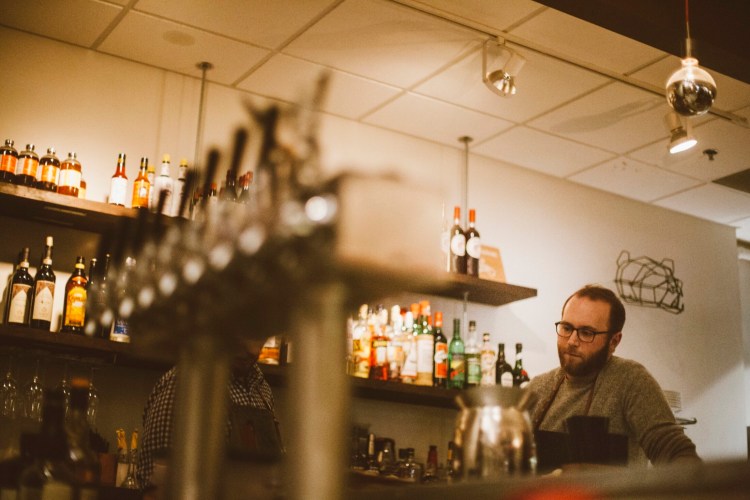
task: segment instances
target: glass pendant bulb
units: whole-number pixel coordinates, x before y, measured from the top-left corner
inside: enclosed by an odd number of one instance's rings
[[[716,83],[709,73],[698,65],[698,60],[692,57],[687,57],[681,61],[682,67],[670,76],[666,84],[666,94],[668,103],[676,112],[683,116],[695,116],[704,114],[709,111],[716,97],[717,92]]]

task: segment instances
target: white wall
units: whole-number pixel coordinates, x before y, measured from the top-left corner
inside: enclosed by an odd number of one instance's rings
[[[618,354],[642,361],[665,388],[682,392],[684,417],[698,417],[698,424],[687,429],[705,459],[745,458],[747,453],[745,433],[747,392],[744,388],[743,353],[736,249],[733,229],[630,200],[474,155],[470,156],[469,205],[477,209],[478,225],[485,242],[501,248],[508,282],[537,288],[539,296],[503,307],[470,306],[470,316],[478,322],[479,331],[491,331],[494,343],[506,341],[509,358],[514,342],[524,342],[526,368],[533,376],[557,365],[553,327],[565,297],[584,284],[594,282],[613,287],[619,251],[628,249],[633,257],[674,258],[676,276],[683,281],[685,311],[677,316],[661,310],[627,305],[628,319]],[[118,151],[128,152],[131,183],[137,157],[146,155],[155,160],[163,151],[193,159],[200,82],[193,79],[10,30],[0,28],[0,56],[4,67],[18,68],[0,79],[3,112],[0,116],[0,136],[15,139],[18,146],[31,141],[44,148],[54,144],[60,152],[78,150],[93,200],[105,198]],[[459,147],[447,147],[328,116],[322,122],[323,163],[328,174],[350,168],[370,173],[399,172],[407,181],[440,191],[448,207],[458,203],[463,154]],[[240,103],[248,95],[211,84],[208,89],[204,145],[229,144],[233,128],[246,118]],[[441,445],[441,458],[450,435],[437,444],[435,435],[424,436],[420,419],[395,405],[376,405],[368,402],[355,409],[355,420],[373,423],[405,413],[399,446],[414,445],[418,452],[430,443]],[[436,298],[434,308],[445,310],[447,326],[452,316],[460,313],[461,303]],[[390,425],[382,431],[373,425],[374,432],[396,432]],[[411,432],[415,443],[404,443]],[[393,300],[412,301],[408,295]]]

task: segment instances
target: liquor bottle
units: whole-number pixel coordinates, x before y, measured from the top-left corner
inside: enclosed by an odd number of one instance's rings
[[[135,475],[135,470],[137,462],[138,444],[138,431],[136,428],[131,435],[130,449],[128,455],[128,466],[125,479],[119,486],[126,489],[138,489],[138,484]]]
[[[353,375],[360,378],[369,378],[370,348],[370,338],[369,329],[367,324],[368,306],[364,304],[360,306],[357,321],[353,328],[352,339],[353,345],[352,349],[353,355],[354,370]]]
[[[450,272],[462,274],[466,274],[466,236],[460,224],[460,207],[456,206],[454,209],[454,224],[450,231]]]
[[[505,387],[513,387],[513,371],[511,365],[506,361],[505,348],[504,343],[498,343],[498,354],[496,363],[495,374],[496,384]]]
[[[476,335],[476,322],[472,320],[469,323],[469,328],[465,348],[466,370],[466,385],[470,387],[479,385],[481,381],[481,366],[480,351]]]
[[[401,371],[404,361],[404,348],[405,336],[403,330],[403,318],[400,306],[396,305],[391,307],[390,320],[387,333],[388,339],[388,343],[387,354],[389,366],[389,380],[400,381]]]
[[[111,329],[109,335],[109,340],[117,342],[130,343],[130,333],[128,320],[117,313],[112,320]],[[124,276],[132,276],[133,270],[135,268],[136,262],[132,257],[127,257],[125,261],[125,268],[122,274]],[[123,298],[126,293],[127,282],[123,283],[120,283],[116,290],[118,300]]]
[[[155,198],[155,164],[147,164],[147,172],[146,176],[149,183],[148,204],[148,209],[152,212],[156,210],[156,205],[157,201]]]
[[[230,201],[234,202],[237,201],[236,183],[236,174],[230,168],[226,174],[225,182],[219,194],[219,198],[222,200]]]
[[[416,338],[417,352],[417,374],[416,385],[433,386],[434,357],[434,347],[435,341],[431,321],[431,309],[428,301],[422,301],[420,304],[420,318],[421,328],[419,334]]]
[[[128,453],[128,446],[127,444],[125,430],[121,428],[116,429],[117,451],[117,463],[115,477],[115,486],[120,487],[124,482],[127,476],[129,460]]]
[[[111,183],[109,199],[109,203],[114,205],[125,206],[127,191],[127,178],[125,169],[126,167],[126,153],[119,153],[117,161],[116,170],[111,179]]]
[[[77,198],[81,199],[87,199],[87,184],[85,180],[86,179],[81,178],[80,185],[80,187]]]
[[[490,334],[486,331],[483,335],[483,341],[480,354],[481,372],[481,380],[480,385],[495,385],[496,381],[495,371],[496,361],[496,355],[490,343]]]
[[[51,147],[47,149],[47,154],[43,156],[40,160],[38,168],[38,178],[36,184],[38,189],[56,192],[60,167],[60,161],[55,154],[55,149]]]
[[[35,150],[35,144],[27,144],[25,149],[19,155],[15,173],[14,183],[20,185],[34,187],[36,183],[36,178],[39,162],[39,158]]]
[[[24,248],[19,255],[19,261],[15,271],[10,281],[8,296],[6,300],[6,309],[5,320],[7,324],[11,324],[27,326],[29,323],[31,303],[32,288],[34,284],[34,280],[31,276],[28,270],[29,266],[29,248]]]
[[[68,462],[69,453],[67,442],[67,437],[64,425],[64,412],[63,395],[59,390],[45,390],[43,399],[42,420],[34,463],[23,471],[19,479],[18,500],[48,498],[72,500],[74,496],[74,477]]]
[[[388,355],[388,339],[385,331],[387,326],[387,311],[382,305],[378,305],[373,320],[368,326],[371,333],[370,367],[369,378],[375,380],[388,380],[389,370]],[[383,319],[383,312],[385,312],[385,322]]]
[[[67,158],[61,163],[60,168],[59,180],[57,190],[58,194],[68,195],[78,197],[81,185],[82,173],[82,168],[81,163],[77,160],[77,156],[76,152],[69,152]]]
[[[245,173],[242,177],[241,183],[240,185],[241,189],[240,193],[238,197],[238,202],[244,204],[248,204],[251,200],[251,186],[253,179],[253,172],[252,171]]]
[[[471,276],[478,277],[479,275],[479,267],[481,251],[481,242],[480,235],[475,226],[476,218],[475,209],[469,209],[469,226],[466,232],[466,260],[467,274]]]
[[[75,378],[71,381],[70,410],[65,426],[68,443],[69,457],[76,487],[78,491],[78,498],[82,500],[95,500],[98,496],[98,487],[100,475],[100,466],[98,456],[91,447],[90,442],[91,429],[88,422],[87,417],[89,390],[89,384],[87,380],[80,378]]]
[[[437,445],[429,445],[426,464],[423,478],[423,482],[432,482],[438,480],[438,462]]]
[[[449,367],[449,371],[448,388],[462,389],[465,384],[466,375],[465,354],[465,347],[463,341],[460,336],[460,319],[454,317],[453,324],[453,335],[449,345],[448,357]]]
[[[182,213],[179,213],[182,200],[185,195],[185,189],[188,166],[187,160],[182,158],[179,165],[178,177],[174,184],[174,193],[172,201],[171,214],[176,217],[182,217]]]
[[[401,373],[401,381],[404,383],[414,383],[417,376],[417,358],[416,335],[421,329],[417,323],[419,304],[410,304],[410,310],[406,312],[404,321],[405,329],[404,353],[405,358]]]
[[[148,170],[149,166],[147,157],[141,157],[140,161],[139,172],[133,184],[132,200],[131,203],[132,208],[149,208],[149,203],[151,187],[151,184],[148,178]]]
[[[275,365],[280,365],[281,340],[281,336],[272,336],[267,338],[260,351],[257,362],[262,364]]]
[[[36,328],[50,330],[53,308],[56,277],[52,269],[53,236],[47,236],[43,260],[35,276],[34,283],[34,296],[30,324],[31,327]]]
[[[448,342],[446,337],[443,332],[443,313],[437,310],[435,313],[434,340],[434,351],[433,386],[438,387],[445,388],[448,377]]]
[[[107,321],[103,314],[107,308],[108,294],[108,284],[107,277],[110,255],[106,254],[102,263],[98,262],[98,258],[91,258],[90,265],[86,287],[87,294],[85,320],[84,333],[91,337],[104,338],[108,338],[111,330],[111,321]]]
[[[516,356],[515,365],[513,371],[513,386],[524,388],[529,382],[529,377],[527,373],[523,368],[522,353],[522,344],[517,342],[516,347]]]
[[[11,139],[6,139],[4,146],[0,147],[0,181],[10,183],[14,182],[16,169],[19,155],[17,151],[14,147],[14,141]]]
[[[75,263],[74,270],[66,284],[64,301],[63,305],[62,326],[61,330],[65,332],[76,333],[83,333],[85,322],[85,317],[87,297],[87,284],[88,280],[85,273],[85,261],[83,256],[78,256]]]
[[[159,176],[155,180],[154,184],[155,196],[154,203],[158,204],[162,191],[166,192],[162,213],[166,215],[171,214],[172,198],[174,187],[170,172],[170,154],[164,154],[162,158],[161,168]]]

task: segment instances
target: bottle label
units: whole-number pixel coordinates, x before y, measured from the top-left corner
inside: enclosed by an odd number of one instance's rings
[[[376,366],[383,366],[388,362],[387,349],[388,344],[386,339],[378,339],[377,340],[373,340],[372,345],[374,360]]]
[[[53,303],[55,284],[54,282],[40,280],[36,284],[33,308],[32,319],[44,321],[51,321],[52,315]]]
[[[15,173],[17,165],[18,159],[14,156],[10,154],[3,154],[0,158],[0,170],[12,173]]]
[[[448,376],[448,344],[444,342],[439,342],[434,345],[435,350],[434,359],[434,378],[446,379]]]
[[[56,185],[58,180],[59,166],[53,163],[49,162],[42,165],[41,166],[39,181],[50,184]]]
[[[453,235],[450,241],[450,245],[451,253],[458,256],[464,256],[466,251],[466,242],[465,235],[461,234]]]
[[[501,376],[501,386],[504,387],[513,387],[513,377],[512,372],[508,371],[505,371]]]
[[[83,327],[85,320],[85,309],[87,293],[84,287],[74,287],[67,296],[65,315],[65,322],[64,326],[77,327]]]
[[[111,186],[109,198],[109,203],[112,204],[125,206],[127,186],[127,179],[122,177],[112,177],[111,182]]]
[[[433,370],[433,359],[434,341],[432,335],[419,335],[416,340],[417,346],[417,373],[422,374],[429,373],[431,379]]]
[[[467,384],[472,385],[478,385],[481,380],[481,366],[479,356],[474,355],[472,356],[467,356],[466,362],[467,364]]]
[[[38,165],[38,159],[30,156],[25,156],[18,159],[16,167],[16,175],[27,175],[36,178],[37,169]]]
[[[417,373],[417,348],[414,342],[412,341],[408,350],[402,371],[401,375],[403,379],[412,379],[416,377]]]
[[[451,381],[463,381],[465,374],[465,359],[463,354],[453,354],[450,358],[449,377]]]
[[[466,253],[471,257],[475,259],[479,259],[481,254],[481,239],[475,236],[470,238],[466,244]]]
[[[110,340],[118,342],[123,342],[127,343],[130,342],[129,330],[127,321],[118,317],[114,322],[112,326],[112,330],[110,334]]]
[[[495,377],[495,357],[493,352],[488,352],[481,355],[481,385],[495,385],[496,382]]]
[[[7,319],[8,323],[24,323],[28,301],[28,293],[31,287],[29,284],[12,284],[11,295],[9,311]]]
[[[82,176],[81,172],[70,168],[66,169],[62,169],[60,172],[58,184],[60,188],[65,187],[79,189]]]

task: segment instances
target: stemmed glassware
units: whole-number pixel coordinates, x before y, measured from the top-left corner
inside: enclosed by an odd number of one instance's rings
[[[16,380],[13,378],[12,367],[12,357],[9,357],[7,372],[0,388],[0,413],[3,417],[7,417],[12,419],[16,417],[18,409],[18,392]]]
[[[42,410],[44,390],[39,379],[39,360],[37,361],[34,375],[30,383],[26,385],[24,393],[24,417],[41,422],[42,416]]]

